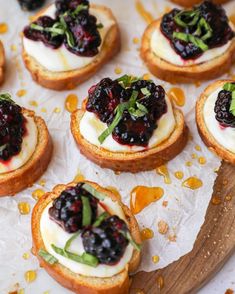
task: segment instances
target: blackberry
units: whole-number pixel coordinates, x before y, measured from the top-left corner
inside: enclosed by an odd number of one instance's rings
[[[45,2],[45,0],[18,0],[19,3],[22,9],[22,10],[26,10],[30,11],[35,10],[43,6]]]
[[[12,156],[16,155],[21,151],[21,147],[23,139],[23,137],[26,133],[25,124],[26,121],[22,113],[22,108],[14,103],[14,102],[10,100],[6,100],[1,98],[0,101],[0,159],[4,161],[9,160]]]
[[[126,232],[128,230],[127,226],[124,221],[117,216],[112,216],[107,219],[103,221],[99,227],[91,227],[85,229],[82,235],[83,245],[86,252],[93,255],[97,257],[100,263],[109,265],[113,265],[119,262],[124,253],[127,246],[128,246],[129,242],[126,238],[120,231]]]
[[[60,16],[58,15],[65,13],[67,11],[75,11],[77,7],[78,6],[82,4],[83,5],[88,7],[89,9],[89,1],[87,0],[69,0],[71,1],[65,0],[57,0],[55,1],[56,11],[56,16]]]
[[[216,120],[224,127],[230,127],[235,128],[235,116],[229,111],[232,98],[232,93],[229,91],[223,90],[219,92],[218,97],[215,104],[214,111],[216,115]]]
[[[83,209],[82,196],[87,197],[89,201],[92,213],[91,221],[94,222],[96,218],[97,214],[97,204],[98,200],[95,198],[88,192],[82,188],[82,183],[80,183],[74,187],[70,187],[63,191],[60,196],[53,201],[53,206],[49,210],[50,218],[63,228],[66,232],[70,233],[74,233],[83,228],[82,220],[83,218]]]

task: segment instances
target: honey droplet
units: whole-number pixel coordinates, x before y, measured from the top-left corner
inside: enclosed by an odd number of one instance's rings
[[[58,107],[54,108],[53,112],[56,113],[60,113],[61,111],[62,110]]]
[[[197,155],[198,154],[194,153],[191,155],[192,159],[196,159],[197,157]]]
[[[83,175],[79,170],[73,180],[73,182],[77,182],[75,183],[80,182],[85,180],[85,179],[84,175]]]
[[[37,101],[33,100],[29,101],[29,104],[32,106],[37,107],[38,105]]]
[[[164,177],[164,183],[167,184],[171,184],[171,180],[169,174],[167,166],[163,165],[161,166],[156,169],[156,170],[158,174]]]
[[[158,289],[162,290],[164,286],[164,280],[163,276],[158,276],[157,279],[157,283]]]
[[[131,192],[130,207],[133,214],[137,214],[142,211],[142,210],[153,202],[157,201],[157,200],[161,199],[164,194],[164,190],[162,188],[158,187],[152,187],[140,186],[136,186]]]
[[[27,252],[22,255],[23,259],[28,260],[30,256],[31,255]]]
[[[226,195],[225,198],[226,201],[231,201],[232,199],[232,195],[228,194],[230,195]]]
[[[196,149],[194,150],[201,151],[201,147],[198,145],[196,145],[195,148]]]
[[[30,271],[25,272],[25,278],[26,282],[30,283],[34,281],[35,281],[36,277],[37,279],[37,275],[36,271],[32,270],[28,270]]]
[[[140,40],[138,37],[134,37],[133,40],[134,45],[135,44],[139,44]]]
[[[217,205],[221,204],[221,200],[219,196],[213,196],[211,200],[211,202],[213,205]]]
[[[174,233],[173,235],[169,235],[168,238],[169,241],[172,242],[176,242],[176,239],[177,237]]]
[[[154,237],[154,233],[151,229],[147,228],[146,228],[142,230],[141,231],[141,237],[142,241],[148,240],[153,238]]]
[[[140,16],[149,24],[152,22],[153,22],[154,19],[151,13],[146,10],[140,0],[137,0],[136,3],[136,9]]]
[[[19,204],[18,202],[18,207],[20,214],[25,215],[29,214],[30,212],[30,204],[26,202],[20,202]]]
[[[16,52],[17,50],[17,49],[16,45],[12,44],[11,47],[10,47],[12,52]]]
[[[39,181],[39,185],[43,187],[45,186],[46,182],[47,181],[43,179]]]
[[[152,262],[156,264],[157,263],[159,262],[160,258],[158,255],[154,255],[156,256],[152,256]]]
[[[21,289],[19,289],[18,294],[25,294],[25,292],[23,288]]]
[[[107,189],[113,193],[119,200],[121,200],[121,196],[119,192],[116,187],[111,186],[107,186],[106,189]]]
[[[174,87],[170,89],[167,94],[171,100],[171,101],[175,102],[176,105],[181,107],[185,105],[185,96],[184,91],[180,88]]]
[[[22,89],[18,90],[16,94],[18,97],[22,97],[26,95],[27,91],[25,89]]]
[[[41,112],[46,113],[47,113],[47,109],[45,108],[41,108]]]
[[[203,182],[199,179],[196,177],[189,177],[189,178],[185,180],[182,184],[183,187],[185,187],[189,188],[193,190],[199,189],[203,184]]]
[[[120,175],[122,173],[119,171],[114,171],[115,175]]]
[[[8,30],[8,25],[5,23],[0,23],[0,34],[3,34],[7,32]]]
[[[122,69],[120,67],[116,67],[115,70],[116,75],[117,74],[121,74],[122,73]]]
[[[188,161],[185,163],[186,166],[191,167],[192,166],[192,162]]]
[[[144,79],[142,80],[150,80],[151,78],[150,74],[149,73],[145,73],[142,78]]]
[[[163,201],[162,204],[163,207],[167,207],[168,205],[168,201]]]
[[[32,196],[35,200],[39,200],[45,193],[45,191],[41,189],[36,189],[36,190],[32,192]]]
[[[176,178],[180,180],[183,179],[184,175],[185,174],[181,171],[176,171],[174,174]]]
[[[71,113],[75,111],[77,109],[78,103],[78,99],[77,95],[73,94],[69,94],[66,98],[65,103],[65,107],[67,111]]]
[[[196,81],[194,84],[196,88],[197,86],[197,88],[201,86],[201,81]]]
[[[158,225],[158,232],[163,235],[167,233],[169,228],[168,224],[164,221],[162,220],[160,221],[159,221],[157,225]]]
[[[206,164],[206,158],[202,157],[199,157],[198,160],[199,164],[203,165]]]

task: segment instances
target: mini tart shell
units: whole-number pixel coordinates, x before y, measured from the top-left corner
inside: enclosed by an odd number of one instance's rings
[[[151,41],[152,35],[155,29],[160,27],[162,19],[159,19],[154,21],[148,26],[143,35],[141,43],[141,57],[146,64],[152,74],[161,79],[173,83],[192,83],[196,81],[210,80],[220,76],[229,70],[232,64],[235,60],[235,37],[231,42],[230,46],[225,53],[218,57],[206,62],[189,66],[178,66],[168,62],[159,57],[152,51],[151,46]]]
[[[224,161],[229,162],[234,165],[235,165],[235,153],[232,152],[223,147],[213,136],[209,131],[205,123],[204,119],[203,110],[205,103],[209,96],[219,88],[223,86],[225,83],[230,82],[235,82],[232,80],[221,80],[215,82],[207,87],[203,93],[201,95],[196,104],[196,120],[198,131],[203,141],[210,151],[211,151],[216,155],[223,159]]]
[[[200,0],[171,0],[171,2],[172,2],[179,5],[186,7],[190,7],[189,8],[193,6],[201,3],[202,2],[204,1]],[[211,1],[215,3],[216,4],[223,4],[230,1],[231,0],[213,0]]]
[[[46,88],[60,91],[63,90],[70,90],[74,88],[88,79],[92,76],[106,63],[115,55],[120,51],[121,46],[120,33],[118,25],[116,20],[111,10],[104,6],[92,4],[91,5],[92,8],[96,8],[100,10],[104,13],[111,19],[114,21],[114,25],[110,28],[106,35],[104,40],[100,51],[95,58],[91,63],[84,67],[73,70],[61,72],[53,72],[48,70],[40,64],[23,49],[22,55],[24,63],[26,67],[30,72],[32,77],[37,83]],[[44,13],[45,9],[36,14],[32,21],[34,21]]]
[[[114,171],[135,173],[143,171],[152,170],[172,159],[180,153],[186,145],[188,138],[188,129],[185,123],[183,114],[179,109],[173,109],[176,120],[176,126],[169,138],[156,147],[142,151],[130,153],[122,152],[112,152],[100,147],[95,146],[89,142],[81,135],[79,125],[85,111],[84,109],[78,110],[77,110],[71,114],[71,130],[75,140],[80,150],[80,152],[90,160],[103,168],[108,168],[114,170]]]
[[[140,261],[140,252],[136,250],[133,251],[132,259],[122,272],[110,278],[103,278],[89,277],[74,273],[59,263],[51,265],[46,262],[37,254],[40,249],[45,249],[44,243],[40,231],[40,220],[43,212],[47,205],[56,198],[68,187],[79,184],[74,182],[66,185],[57,185],[50,193],[46,193],[37,203],[34,208],[32,214],[32,221],[31,221],[33,245],[33,252],[39,260],[40,264],[58,283],[76,293],[85,294],[129,294],[129,287],[130,283],[128,274],[136,270]],[[141,244],[141,240],[139,228],[136,219],[131,213],[128,207],[123,204],[112,192],[99,186],[98,184],[91,182],[83,181],[93,186],[96,190],[106,194],[109,197],[120,205],[125,213],[129,229],[134,240],[139,244]]]
[[[34,182],[40,178],[47,168],[52,156],[53,147],[51,138],[46,125],[44,121],[41,117],[35,116],[34,112],[23,108],[23,114],[24,114],[33,118],[37,127],[38,131],[38,139],[35,151],[28,161],[21,167],[17,169],[10,172],[0,174],[0,196],[6,196],[13,195],[33,185]]]
[[[0,42],[0,85],[4,82],[4,78],[5,64],[5,53],[3,45],[1,41]]]

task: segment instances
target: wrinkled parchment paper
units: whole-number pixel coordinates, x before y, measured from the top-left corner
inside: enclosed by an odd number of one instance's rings
[[[120,24],[122,36],[122,50],[120,54],[103,67],[104,68],[88,81],[71,91],[58,92],[44,89],[32,81],[30,75],[24,68],[20,55],[21,49],[19,33],[28,22],[29,14],[21,11],[15,0],[0,1],[0,22],[7,22],[10,31],[0,36],[6,48],[8,65],[6,82],[0,92],[11,92],[18,104],[34,110],[46,120],[48,126],[54,142],[54,153],[52,161],[47,171],[42,178],[47,182],[43,188],[37,183],[32,187],[20,193],[15,197],[0,198],[0,293],[7,293],[11,290],[25,288],[25,293],[35,294],[50,290],[54,294],[70,293],[50,278],[44,270],[40,269],[36,258],[30,253],[31,245],[30,215],[20,215],[17,206],[19,202],[25,201],[30,203],[31,211],[36,201],[30,196],[34,190],[38,188],[50,191],[55,184],[71,182],[79,170],[87,178],[104,186],[114,186],[119,190],[125,203],[129,206],[130,192],[136,185],[157,186],[164,188],[164,195],[162,199],[150,205],[137,215],[138,222],[141,228],[151,228],[154,233],[154,238],[144,243],[142,262],[138,270],[151,271],[166,266],[191,250],[204,219],[207,207],[211,197],[213,184],[217,174],[213,171],[220,166],[220,160],[208,151],[202,142],[197,132],[194,116],[194,108],[196,99],[208,83],[204,83],[199,87],[192,85],[177,85],[184,89],[187,102],[183,108],[186,120],[193,138],[182,153],[168,164],[172,184],[164,184],[164,179],[154,171],[141,173],[134,175],[127,173],[116,175],[110,170],[100,168],[83,157],[77,148],[70,132],[70,114],[64,109],[64,102],[67,94],[74,93],[78,95],[80,105],[90,86],[107,76],[114,78],[119,76],[114,72],[117,67],[122,70],[122,74],[127,73],[139,76],[149,72],[139,57],[139,44],[133,44],[133,37],[140,38],[146,26],[145,22],[135,9],[135,0],[122,0],[118,1],[98,0],[93,2],[103,3],[111,7]],[[174,7],[168,1],[152,0],[142,2],[154,17],[159,17],[167,7]],[[181,186],[183,181],[191,176],[196,176],[203,181],[203,186],[199,189],[194,191]],[[33,283],[27,284],[24,278],[24,273],[28,270],[36,270],[37,278]],[[168,232],[163,235],[158,232],[157,223],[161,220],[165,221],[169,227]],[[206,165],[200,165],[197,158],[193,160],[192,153],[206,158]],[[151,76],[154,81],[164,86],[167,91],[172,86],[170,85]],[[175,171],[181,171],[185,174],[183,180],[176,179],[174,175]],[[27,89],[27,94],[20,98],[16,96],[16,92],[21,89]],[[225,8],[231,13],[235,7],[235,3],[230,2]],[[155,264],[151,261],[154,255],[160,256],[159,262]],[[24,253],[29,253],[29,259],[22,258]],[[195,149],[196,144],[201,147],[201,152]],[[38,106],[33,106],[31,101],[37,101]],[[186,166],[187,161],[192,162],[192,166]],[[167,207],[163,206],[163,201],[168,202]]]

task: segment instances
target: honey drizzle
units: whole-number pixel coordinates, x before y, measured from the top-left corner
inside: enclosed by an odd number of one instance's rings
[[[164,280],[163,276],[158,276],[157,279],[157,285],[159,290],[162,290],[164,286]]]
[[[3,34],[7,32],[8,30],[8,25],[5,23],[0,23],[0,34]]]
[[[181,179],[183,179],[184,175],[185,174],[181,171],[176,171],[174,175],[175,175],[176,178],[180,180]]]
[[[185,96],[184,92],[181,88],[173,87],[168,91],[167,96],[168,94],[168,96],[176,105],[181,107],[185,105]]]
[[[25,272],[25,278],[26,282],[30,283],[34,281],[37,277],[37,275],[36,271],[32,270],[28,270],[30,271]]]
[[[30,213],[30,204],[26,202],[22,202],[18,203],[18,208],[21,215],[26,215]]]
[[[40,199],[45,193],[45,191],[41,189],[37,189],[32,192],[32,196],[36,201]]]
[[[78,98],[76,94],[69,94],[66,98],[65,103],[65,107],[67,111],[71,113],[77,109],[78,103]]]
[[[158,187],[151,187],[141,186],[137,186],[131,191],[130,208],[133,214],[137,214],[143,210],[146,207],[152,203],[160,199],[161,199],[164,194],[164,190],[162,188]]]
[[[107,186],[106,189],[107,189],[113,193],[117,198],[117,199],[121,200],[122,198],[119,192],[116,187],[111,186]]]
[[[171,181],[168,169],[166,165],[163,165],[159,167],[156,170],[156,172],[160,175],[164,177],[164,183],[167,184],[171,184]]]
[[[83,174],[82,174],[79,170],[73,180],[75,182],[80,182],[85,180],[85,178]]]
[[[183,187],[185,187],[189,188],[193,190],[199,189],[203,184],[203,183],[199,178],[195,177],[189,177],[189,178],[185,180],[182,184]]]
[[[147,23],[147,24],[151,24],[149,23],[153,22],[154,18],[150,12],[146,10],[140,0],[137,0],[135,5],[136,7],[136,9],[139,14]]]
[[[141,237],[142,241],[148,240],[153,238],[154,237],[154,233],[150,228],[146,228],[142,230],[141,233]]]

